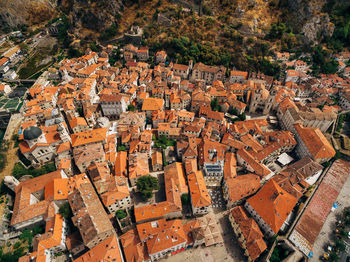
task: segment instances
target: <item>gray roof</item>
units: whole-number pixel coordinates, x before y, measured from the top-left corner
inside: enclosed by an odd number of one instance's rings
[[[26,128],[23,133],[23,136],[25,140],[32,140],[37,138],[42,134],[42,130],[39,128],[35,126],[31,126],[31,127]]]

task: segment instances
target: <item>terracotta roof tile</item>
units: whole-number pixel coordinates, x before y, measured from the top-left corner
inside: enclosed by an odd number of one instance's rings
[[[195,171],[197,172],[193,172],[187,176],[189,189],[190,190],[191,202],[193,206],[193,207],[198,208],[204,207],[211,206],[211,199],[208,193],[208,192],[204,179],[202,171]]]
[[[105,128],[100,128],[98,129],[90,130],[74,134],[71,135],[72,145],[74,147],[80,146],[86,144],[92,143],[101,142],[105,141],[106,137],[107,129]]]
[[[332,146],[323,134],[318,128],[308,127],[303,127],[303,126],[299,124],[295,124],[294,126],[299,135],[306,146],[308,150],[314,159],[321,159],[332,158],[336,153],[333,147]]]
[[[73,261],[76,262],[92,262],[109,261],[122,262],[123,260],[122,253],[121,255],[119,244],[116,235],[113,235],[103,241],[78,258]]]
[[[271,178],[261,189],[257,194],[247,200],[250,205],[259,215],[270,227],[275,234],[277,234],[283,224],[293,209],[298,200],[295,197],[288,193],[284,190]]]
[[[230,201],[230,202],[234,203],[246,197],[255,193],[260,187],[260,177],[256,175],[252,174],[247,174],[243,175],[237,176],[233,178],[226,179],[225,183],[227,184],[228,190],[228,197]]]

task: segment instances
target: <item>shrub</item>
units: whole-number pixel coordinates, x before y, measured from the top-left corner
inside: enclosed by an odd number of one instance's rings
[[[269,34],[267,36],[268,39],[280,39],[285,32],[290,32],[292,31],[290,27],[289,27],[285,24],[281,22],[279,22],[271,24],[271,26]]]
[[[126,217],[127,216],[126,212],[122,209],[118,210],[117,210],[115,214],[116,218],[120,220]]]
[[[126,149],[125,145],[119,145],[118,148],[118,152],[121,151],[126,151]]]
[[[35,177],[50,173],[51,172],[56,171],[56,168],[54,163],[52,162],[46,164],[40,168],[36,169],[33,168],[25,169],[22,164],[16,163],[15,168],[17,164],[17,166],[21,173],[21,176],[26,175],[31,175]],[[15,176],[14,173],[13,175]]]
[[[73,216],[69,203],[66,203],[60,207],[59,210],[59,214],[63,215],[61,216],[64,217],[66,219],[71,218]]]
[[[208,15],[211,16],[212,15],[212,11],[210,7],[206,4],[204,4],[202,8],[202,11],[204,15]]]
[[[220,111],[220,106],[217,98],[215,98],[211,100],[211,107],[212,111]]]
[[[5,167],[6,166],[7,162],[6,154],[2,152],[0,152],[0,171],[2,171]]]
[[[128,104],[128,111],[132,111],[132,112],[136,111],[136,109],[134,105],[130,104],[129,106]]]
[[[106,31],[102,32],[100,36],[100,40],[105,40],[109,39],[114,36],[118,33],[118,28],[117,24],[114,24],[110,26]]]
[[[34,236],[31,230],[27,229],[25,229],[19,237],[20,240],[23,240],[28,242],[29,246],[31,246],[32,240]]]
[[[13,249],[18,249],[21,245],[21,243],[20,242],[16,242],[13,247],[15,248]]]
[[[335,246],[337,250],[341,251],[341,252],[345,251],[345,246],[344,242],[340,240],[336,240]]]

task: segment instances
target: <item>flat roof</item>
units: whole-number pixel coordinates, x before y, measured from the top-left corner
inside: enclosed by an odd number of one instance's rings
[[[277,161],[283,165],[284,166],[288,164],[294,160],[293,158],[286,153],[281,154],[278,158]]]

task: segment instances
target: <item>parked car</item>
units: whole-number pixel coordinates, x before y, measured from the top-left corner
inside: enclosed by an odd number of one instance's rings
[[[330,245],[327,245],[326,250],[326,252],[331,252],[333,249],[334,248]]]
[[[329,253],[327,252],[323,254],[323,258],[326,260],[330,259],[329,258]]]

